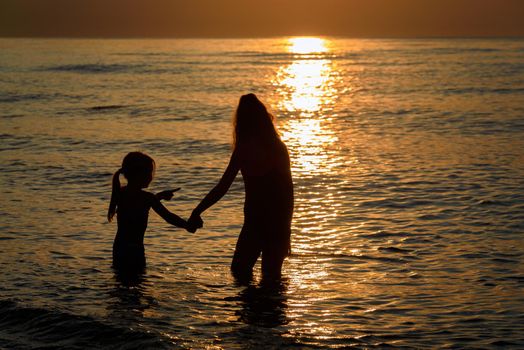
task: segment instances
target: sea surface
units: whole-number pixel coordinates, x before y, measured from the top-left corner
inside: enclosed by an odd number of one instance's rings
[[[524,349],[524,40],[439,39],[425,40],[355,40],[336,38],[277,38],[244,40],[138,40],[0,39],[0,349],[98,349],[309,349],[332,348],[381,349]],[[243,217],[244,186],[239,175],[226,197],[202,215],[206,226],[193,234],[170,226],[152,212],[146,237],[147,272],[136,281],[124,281],[111,269],[111,249],[117,225],[106,221],[111,179],[126,153],[140,149],[155,158],[158,167],[150,191],[181,187],[167,207],[185,218],[219,179],[231,155],[232,117],[241,94],[255,92],[270,108],[291,155],[296,204],[292,229],[292,255],[285,261],[283,282],[270,286],[261,284],[259,263],[251,285],[236,284],[228,269]]]

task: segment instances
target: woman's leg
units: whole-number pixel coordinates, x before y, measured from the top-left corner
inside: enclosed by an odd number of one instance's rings
[[[240,280],[247,280],[251,279],[253,268],[262,250],[259,238],[258,240],[254,231],[247,229],[245,225],[241,231],[237,242],[231,266],[231,270],[234,277]]]
[[[282,230],[280,234],[272,234],[268,236],[267,243],[263,245],[262,257],[262,275],[263,279],[270,280],[280,279],[282,266],[286,257],[290,255],[290,233],[288,229]]]
[[[262,278],[265,280],[276,280],[281,278],[281,271],[283,263],[287,255],[287,253],[269,249],[264,251],[262,254]]]

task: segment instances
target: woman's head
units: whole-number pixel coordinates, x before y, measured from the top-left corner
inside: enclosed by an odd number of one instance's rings
[[[151,182],[153,178],[155,170],[155,163],[153,159],[149,156],[143,153],[139,152],[129,152],[124,158],[122,163],[121,172],[128,181],[129,182],[137,185],[141,188],[147,188]]]
[[[265,106],[254,94],[251,93],[246,95],[241,96],[234,119],[234,140],[235,146],[248,140],[257,139],[268,141],[280,138],[279,137],[273,122],[274,118],[273,115],[268,112]]]

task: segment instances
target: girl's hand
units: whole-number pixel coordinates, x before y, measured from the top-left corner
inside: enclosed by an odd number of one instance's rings
[[[155,195],[157,199],[162,200],[171,200],[175,192],[179,191],[182,188],[178,188],[171,190],[167,190],[160,192]]]

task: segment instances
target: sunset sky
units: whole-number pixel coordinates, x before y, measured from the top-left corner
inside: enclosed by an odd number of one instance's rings
[[[7,0],[0,0],[0,36],[89,37],[250,37],[324,35],[355,37],[430,37],[457,36],[461,37],[480,36],[524,36],[524,0],[256,0]]]

